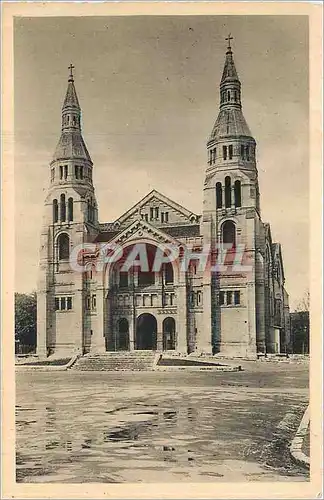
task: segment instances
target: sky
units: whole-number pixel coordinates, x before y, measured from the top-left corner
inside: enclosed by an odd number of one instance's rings
[[[300,16],[252,16],[161,16],[16,18],[14,30],[15,178],[15,287],[18,292],[30,292],[36,288],[42,211],[50,177],[50,162],[60,135],[62,105],[66,90],[69,64],[74,63],[75,84],[82,111],[83,135],[94,164],[94,181],[101,222],[113,221],[150,191],[156,189],[195,213],[201,214],[206,158],[206,142],[218,114],[219,100],[219,84],[223,68],[226,48],[225,37],[231,32],[235,63],[242,85],[243,113],[257,142],[257,157],[261,198],[261,214],[264,222],[270,222],[273,240],[282,243],[286,282],[292,310],[308,290],[309,233],[308,70],[308,17]]]

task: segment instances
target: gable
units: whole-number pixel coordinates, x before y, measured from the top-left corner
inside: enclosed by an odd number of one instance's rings
[[[274,269],[277,274],[278,278],[281,276],[283,281],[285,280],[284,271],[283,261],[282,256],[281,245],[278,243],[274,243],[272,244],[273,256],[273,265]]]
[[[135,241],[147,240],[151,240],[153,244],[171,244],[177,246],[181,243],[175,239],[171,236],[163,232],[163,230],[155,228],[149,224],[145,221],[141,220],[136,220],[129,226],[123,230],[118,233],[111,241],[117,244],[122,245],[128,242]]]
[[[184,224],[191,224],[199,222],[200,216],[188,210],[155,190],[153,190],[118,219],[115,221],[115,225],[121,228],[127,227],[136,220],[143,220],[153,226],[173,225]]]

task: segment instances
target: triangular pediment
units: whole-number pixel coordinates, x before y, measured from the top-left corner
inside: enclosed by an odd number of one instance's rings
[[[118,233],[111,241],[117,244],[122,245],[131,241],[141,241],[148,240],[152,241],[152,244],[171,244],[177,246],[181,245],[179,241],[173,238],[159,229],[142,220],[136,220],[129,226],[125,229]]]
[[[122,228],[127,226],[136,220],[142,220],[149,223],[152,226],[160,226],[164,224],[188,224],[194,222],[199,222],[199,216],[155,190],[153,190],[115,221],[115,225]]]

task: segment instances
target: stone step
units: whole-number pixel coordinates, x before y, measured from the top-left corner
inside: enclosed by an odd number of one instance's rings
[[[156,353],[152,351],[146,352],[109,352],[101,354],[88,354],[80,358],[74,366],[73,369],[81,371],[105,371],[128,370],[140,371],[143,370],[153,370],[155,365]]]

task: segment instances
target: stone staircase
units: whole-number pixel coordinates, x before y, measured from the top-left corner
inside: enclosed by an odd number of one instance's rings
[[[88,354],[80,357],[73,367],[72,369],[82,371],[149,371],[153,370],[160,356],[160,355],[153,351],[121,351],[119,352],[108,352],[100,354]]]

